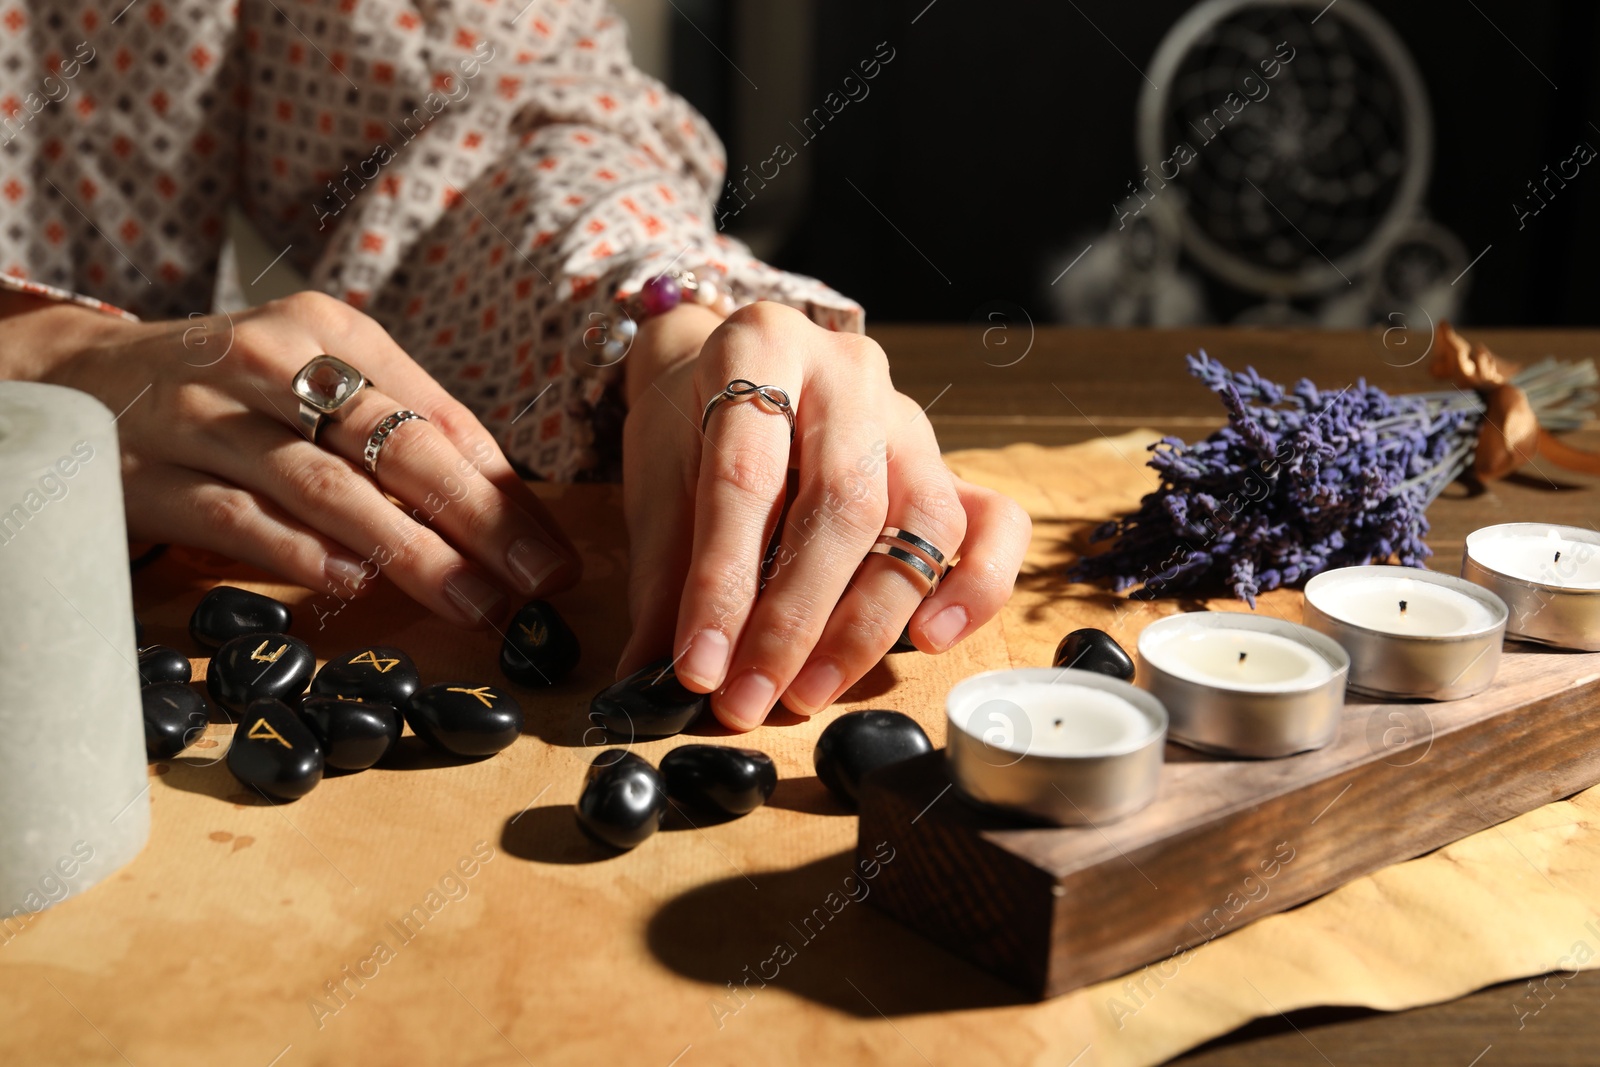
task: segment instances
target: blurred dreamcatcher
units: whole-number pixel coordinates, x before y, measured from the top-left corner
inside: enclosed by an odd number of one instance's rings
[[[1170,325],[1216,318],[1207,306],[1201,274],[1258,300],[1237,321],[1356,326],[1402,318],[1415,324],[1456,316],[1465,286],[1451,286],[1468,263],[1464,247],[1448,230],[1426,218],[1422,200],[1431,167],[1432,123],[1426,95],[1409,53],[1389,25],[1359,0],[1205,0],[1176,23],[1157,48],[1138,107],[1137,145],[1141,170],[1129,182],[1107,232],[1093,237],[1083,262],[1054,288],[1063,319],[1075,322]]]

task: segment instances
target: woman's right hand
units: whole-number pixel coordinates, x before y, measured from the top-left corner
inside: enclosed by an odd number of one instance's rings
[[[578,554],[551,516],[512,470],[490,433],[365,314],[323,294],[308,291],[241,313],[174,322],[126,323],[94,311],[56,304],[6,318],[5,372],[91,392],[119,415],[118,426],[129,533],[135,539],[193,545],[260,566],[300,585],[348,598],[382,574],[418,602],[464,627],[492,621],[506,609],[507,592],[539,597],[575,583],[581,570]],[[313,445],[299,426],[291,379],[306,362],[324,352],[355,366],[375,384],[350,399]],[[376,481],[361,466],[367,438],[382,418],[404,408],[427,419],[403,422],[384,445]]]

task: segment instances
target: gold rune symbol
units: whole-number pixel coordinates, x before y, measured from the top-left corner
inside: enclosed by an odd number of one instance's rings
[[[386,673],[401,661],[397,658],[378,658],[373,650],[367,650],[348,661],[350,665],[361,664],[367,664],[373,667],[380,673]]]
[[[287,650],[287,644],[280,645],[276,650],[269,654],[263,654],[268,644],[268,640],[263,640],[256,650],[251,653],[250,660],[266,663],[276,663]]]
[[[293,747],[263,718],[258,718],[247,734],[248,739],[273,739],[288,749]]]
[[[492,708],[493,704],[492,697],[486,695],[491,687],[485,686],[475,688],[447,687],[447,691],[471,695],[481,701],[484,706]]]
[[[542,645],[548,640],[548,628],[543,622],[535,620],[532,625],[518,623],[518,628],[523,632],[529,643],[536,645]]]

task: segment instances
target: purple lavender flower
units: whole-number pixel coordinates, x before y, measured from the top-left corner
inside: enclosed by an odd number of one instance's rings
[[[1261,377],[1253,368],[1233,373],[1204,353],[1186,358],[1190,372],[1218,395],[1228,413],[1229,424],[1192,446],[1170,436],[1151,446],[1151,464],[1163,481],[1131,514],[1098,527],[1091,540],[1115,542],[1106,553],[1081,559],[1071,570],[1073,580],[1110,582],[1117,592],[1139,586],[1133,597],[1148,598],[1182,590],[1226,586],[1253,607],[1257,593],[1300,583],[1326,569],[1388,560],[1419,567],[1428,556],[1426,508],[1471,463],[1485,407],[1477,394],[1461,391],[1391,396],[1361,380],[1337,392],[1322,391],[1306,379],[1287,389]],[[1566,383],[1594,379],[1592,365],[1585,374],[1549,360],[1517,376],[1539,406],[1564,416],[1575,402],[1593,402],[1585,387]]]

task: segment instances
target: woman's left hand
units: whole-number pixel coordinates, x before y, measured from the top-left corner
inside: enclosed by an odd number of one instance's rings
[[[942,653],[994,616],[1010,596],[1032,530],[1028,515],[1010,498],[959,479],[943,464],[931,425],[917,404],[893,388],[884,351],[866,336],[829,332],[787,306],[757,302],[718,325],[703,309],[687,307],[648,322],[629,358],[630,411],[624,429],[624,497],[631,544],[630,606],[635,628],[619,664],[619,676],[671,651],[679,680],[692,690],[713,693],[712,710],[727,726],[745,731],[761,724],[777,702],[807,717],[824,709],[875,665],[906,628],[920,651]],[[906,565],[870,550],[886,525],[913,532],[959,562],[931,595]],[[788,421],[758,400],[721,403],[701,434],[704,405],[736,378],[778,387],[790,397],[796,421],[792,443]],[[782,507],[792,466],[799,487],[758,594],[764,554]]]

